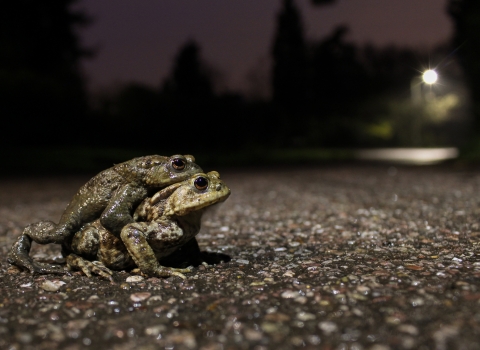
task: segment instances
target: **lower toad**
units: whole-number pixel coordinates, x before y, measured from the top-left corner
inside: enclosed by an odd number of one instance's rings
[[[158,192],[154,196],[143,201],[136,210],[134,216],[135,222],[124,226],[119,237],[106,230],[98,220],[85,226],[75,234],[71,243],[63,246],[67,264],[71,268],[82,270],[89,277],[93,272],[111,280],[111,269],[116,270],[137,266],[144,275],[162,277],[177,276],[185,279],[184,273],[188,273],[191,269],[173,268],[165,267],[160,264],[161,260],[188,248],[198,249],[195,237],[200,229],[202,216],[206,209],[217,203],[225,201],[230,194],[230,189],[225,185],[216,171],[212,171],[207,174],[199,173],[184,181],[169,186]]]

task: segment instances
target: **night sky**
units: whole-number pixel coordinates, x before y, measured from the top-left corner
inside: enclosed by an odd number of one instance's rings
[[[134,81],[157,87],[170,72],[173,60],[180,47],[190,38],[194,39],[201,45],[203,57],[222,74],[226,86],[234,89],[246,86],[246,76],[248,71],[255,67],[268,67],[268,59],[275,28],[275,18],[281,6],[281,0],[243,0],[239,1],[209,0],[196,1],[186,0],[144,0],[140,1],[124,0],[80,0],[77,5],[93,17],[94,21],[90,26],[80,32],[83,44],[97,49],[96,57],[84,63],[84,70],[90,88],[111,87],[123,82]],[[347,24],[351,30],[348,39],[360,44],[368,42],[381,46],[391,44],[421,48],[428,48],[448,40],[451,36],[452,24],[445,11],[447,0],[338,0],[334,5],[313,7],[308,0],[296,0],[302,15],[307,38],[316,39],[324,37],[338,24]]]

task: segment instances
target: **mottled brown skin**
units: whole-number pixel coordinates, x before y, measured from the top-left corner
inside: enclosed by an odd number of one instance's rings
[[[119,238],[108,231],[97,221],[92,224],[87,225],[74,236],[69,252],[66,246],[64,250],[67,256],[67,263],[70,268],[79,269],[89,276],[95,273],[110,279],[111,273],[110,269],[119,270],[137,266],[143,274],[149,276],[166,277],[174,275],[185,278],[182,273],[190,272],[190,269],[169,268],[162,266],[159,262],[182,249],[191,248],[198,250],[195,238],[200,229],[202,216],[206,209],[219,202],[226,200],[230,194],[230,190],[219,177],[217,172],[213,171],[206,174],[200,173],[183,182],[174,184],[158,192],[151,198],[147,198],[137,209],[134,215],[136,222],[127,224],[122,230]],[[88,261],[95,259],[100,262]]]
[[[74,196],[62,215],[58,224],[48,221],[40,222],[27,226],[22,234],[12,248],[8,256],[8,262],[27,269],[31,272],[42,273],[66,273],[63,269],[51,265],[35,262],[29,257],[29,253],[32,240],[41,244],[56,243],[68,246],[74,235],[84,225],[98,219],[103,226],[115,236],[119,237],[121,231],[124,226],[134,221],[132,215],[133,211],[141,201],[159,189],[188,178],[202,170],[195,162],[194,156],[175,155],[170,157],[153,155],[136,158],[114,166],[101,172],[87,182]]]

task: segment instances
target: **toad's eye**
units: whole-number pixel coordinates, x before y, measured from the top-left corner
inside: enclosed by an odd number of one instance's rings
[[[195,187],[199,190],[205,190],[208,186],[208,180],[204,177],[199,177],[195,179],[194,182]]]
[[[179,158],[176,158],[172,160],[172,165],[175,170],[183,170],[185,168],[186,164],[186,163],[183,159]]]

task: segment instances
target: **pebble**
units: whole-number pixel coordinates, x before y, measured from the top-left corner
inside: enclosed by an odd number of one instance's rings
[[[163,332],[165,332],[167,328],[165,325],[161,324],[159,325],[151,326],[146,328],[144,332],[146,335],[153,336],[157,336]]]
[[[261,340],[263,336],[261,332],[251,329],[246,329],[244,332],[245,337],[247,340],[254,341],[259,341]]]
[[[184,330],[184,331],[175,332],[168,335],[166,337],[167,342],[170,342],[179,346],[183,346],[189,349],[195,349],[197,348],[197,344],[194,333],[193,332]]]
[[[328,335],[332,333],[337,331],[338,329],[337,325],[333,322],[329,321],[323,321],[318,324],[318,328]]]
[[[316,316],[315,315],[311,313],[305,312],[302,311],[296,315],[296,318],[301,321],[305,321],[314,320],[316,319]]]
[[[261,324],[261,328],[264,332],[269,333],[274,333],[279,332],[282,328],[280,323],[264,322]]]
[[[144,281],[144,277],[139,275],[133,275],[135,276],[130,276],[126,278],[126,282],[131,283],[135,283]]]
[[[412,325],[407,324],[403,324],[398,326],[398,331],[409,334],[414,336],[419,334],[419,332],[418,328]]]
[[[281,296],[282,298],[289,299],[298,297],[299,295],[298,291],[291,290],[287,290],[283,292],[282,291]]]
[[[152,305],[163,300],[161,296],[160,295],[157,295],[150,297],[147,302],[147,305]]]
[[[139,302],[144,301],[150,297],[151,295],[151,293],[147,292],[140,292],[138,293],[134,293],[130,295],[130,299],[135,302]]]
[[[45,280],[40,286],[43,290],[53,292],[57,292],[62,286],[66,284],[65,282],[57,280],[52,281],[50,280]]]
[[[236,262],[243,265],[248,265],[250,262],[248,260],[242,259],[237,259]]]

